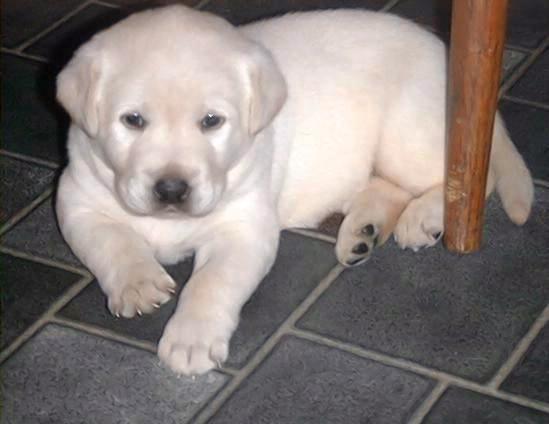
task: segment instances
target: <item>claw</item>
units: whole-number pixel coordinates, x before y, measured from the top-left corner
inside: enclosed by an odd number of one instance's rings
[[[171,294],[175,294],[176,292],[175,288],[169,288],[167,289]]]
[[[155,309],[159,309],[160,308],[160,304],[158,303],[153,303],[152,305]]]
[[[137,309],[137,314],[140,316],[144,315],[143,314],[141,310],[139,309]]]

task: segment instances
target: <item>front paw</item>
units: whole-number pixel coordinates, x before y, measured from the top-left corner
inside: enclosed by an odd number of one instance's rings
[[[236,326],[236,321],[228,318],[199,316],[184,312],[180,314],[175,314],[167,324],[158,346],[158,354],[162,362],[178,374],[193,375],[202,374],[216,367],[220,368],[222,363],[226,361],[228,354],[230,337]]]
[[[150,313],[156,308],[170,300],[172,294],[175,293],[176,284],[173,280],[161,266],[156,264],[137,264],[130,269],[117,273],[117,279],[112,285],[113,289],[108,294],[108,307],[112,314],[118,317],[122,316],[126,318],[131,318],[137,314]]]

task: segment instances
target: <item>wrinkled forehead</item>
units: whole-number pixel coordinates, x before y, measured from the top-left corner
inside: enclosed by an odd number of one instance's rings
[[[228,57],[206,57],[201,54],[182,54],[175,56],[156,51],[150,54],[145,54],[138,61],[119,58],[117,66],[112,68],[107,83],[107,90],[122,103],[126,104],[128,108],[137,107],[143,104],[157,108],[168,108],[197,107],[214,108],[227,103],[236,108],[242,95],[242,79],[238,69],[238,64],[230,61]]]

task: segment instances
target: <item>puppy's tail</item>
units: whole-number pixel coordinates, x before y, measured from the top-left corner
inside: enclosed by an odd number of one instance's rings
[[[497,113],[495,122],[491,161],[495,177],[495,187],[501,199],[504,209],[512,222],[518,225],[523,225],[527,220],[530,214],[534,197],[534,188],[531,175],[524,161],[511,140],[501,117]]]

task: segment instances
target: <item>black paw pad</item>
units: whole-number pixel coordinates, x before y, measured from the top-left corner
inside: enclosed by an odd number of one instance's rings
[[[356,245],[355,245],[352,250],[352,253],[359,255],[362,255],[368,253],[369,249],[368,245],[365,243],[360,243]]]

